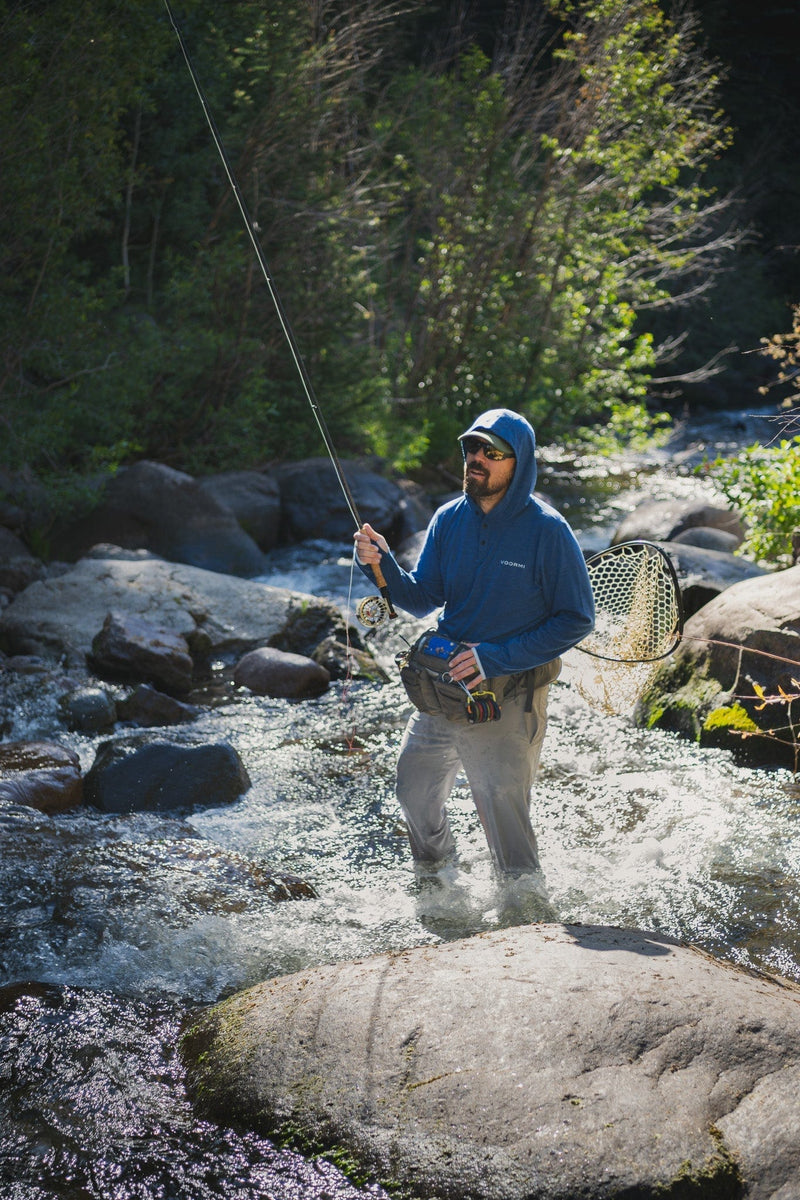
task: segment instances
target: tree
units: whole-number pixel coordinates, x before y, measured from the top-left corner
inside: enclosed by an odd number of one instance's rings
[[[706,287],[738,236],[726,225],[728,202],[707,196],[702,185],[703,168],[725,146],[727,135],[714,101],[717,78],[693,42],[694,22],[685,12],[672,24],[651,0],[618,0],[574,5],[557,0],[549,8],[566,25],[553,46],[553,26],[540,6],[523,6],[496,49],[493,61],[475,47],[459,48],[450,60],[406,77],[382,119],[394,129],[386,148],[395,155],[397,204],[387,224],[379,321],[390,392],[415,426],[425,400],[442,407],[426,419],[429,428],[468,420],[475,407],[508,402],[526,410],[547,436],[562,435],[579,419],[603,417],[617,401],[641,400],[659,353],[640,317],[648,307],[679,303]]]
[[[424,0],[319,0],[291,7],[274,0],[182,0],[178,16],[325,413],[344,451],[379,450],[404,463],[450,456],[456,433],[477,407],[506,402],[527,411],[545,437],[571,433],[580,422],[606,420],[617,404],[640,407],[658,354],[645,322],[648,307],[677,303],[701,289],[737,236],[726,227],[726,203],[705,193],[702,171],[727,138],[715,101],[716,76],[694,42],[694,24],[685,12],[668,21],[655,0],[543,0],[508,4],[502,34],[478,45],[463,21],[435,28]],[[0,188],[4,272],[0,303],[5,436],[0,461],[60,477],[145,454],[195,472],[316,452],[321,447],[296,372],[169,24],[148,0],[91,0],[79,5],[6,5],[2,19],[7,70],[0,92],[6,170]]]
[[[87,436],[97,442],[116,439],[122,431],[117,416],[101,404],[87,404],[99,377],[119,367],[119,350],[108,334],[108,316],[117,300],[117,282],[112,271],[94,269],[96,246],[109,242],[122,251],[122,231],[113,216],[135,167],[124,118],[133,107],[140,111],[164,44],[163,31],[149,27],[147,5],[140,0],[124,5],[110,1],[78,6],[59,0],[49,4],[5,4],[0,22],[4,48],[5,82],[0,91],[0,155],[3,165],[0,188],[0,394],[3,404],[4,460],[57,468]]]

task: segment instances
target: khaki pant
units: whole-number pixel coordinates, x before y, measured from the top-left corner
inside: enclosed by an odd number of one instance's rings
[[[455,847],[445,806],[460,765],[465,771],[490,850],[499,869],[506,871],[538,870],[539,864],[536,839],[529,817],[530,791],[536,774],[547,723],[546,710],[549,684],[533,690],[530,712],[526,712],[526,688],[520,688],[514,696],[502,697],[502,719],[473,726],[454,724],[443,717],[416,712],[410,718],[403,737],[397,767],[397,798],[405,815],[412,854],[417,861],[438,862],[454,854]]]

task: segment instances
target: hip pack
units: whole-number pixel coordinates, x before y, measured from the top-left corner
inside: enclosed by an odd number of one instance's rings
[[[465,644],[453,642],[437,634],[435,630],[428,630],[420,636],[414,644],[396,655],[395,660],[400,672],[400,678],[411,701],[418,710],[427,714],[440,715],[455,723],[474,724],[500,719],[501,709],[493,691],[470,691],[464,683],[451,680],[448,669],[449,661],[457,652],[468,648]]]

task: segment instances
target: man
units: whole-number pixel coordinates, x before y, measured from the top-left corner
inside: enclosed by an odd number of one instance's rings
[[[505,872],[537,871],[539,865],[536,839],[529,816],[530,790],[537,770],[546,723],[548,685],[560,673],[560,654],[581,640],[594,626],[593,595],[582,552],[565,519],[532,495],[537,476],[534,430],[523,416],[502,408],[484,412],[460,438],[464,463],[463,495],[439,508],[431,519],[415,570],[407,573],[397,564],[384,538],[367,524],[355,536],[357,557],[365,572],[378,563],[394,603],[419,618],[439,608],[438,633],[451,641],[468,645],[449,660],[449,674],[471,690],[493,691],[502,709],[500,719],[472,725],[454,723],[441,716],[414,711],[404,733],[397,766],[397,797],[405,815],[412,854],[417,862],[439,863],[454,855],[455,847],[445,807],[459,767],[463,766],[495,864]]]

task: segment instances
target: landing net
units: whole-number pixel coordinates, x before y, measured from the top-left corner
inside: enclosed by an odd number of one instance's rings
[[[595,629],[576,648],[596,661],[579,660],[573,663],[572,681],[586,701],[607,712],[620,713],[631,710],[654,676],[659,662],[675,649],[682,635],[683,619],[680,589],[672,562],[664,551],[652,543],[638,541],[619,544],[594,556],[586,562],[595,598],[596,614]]]

